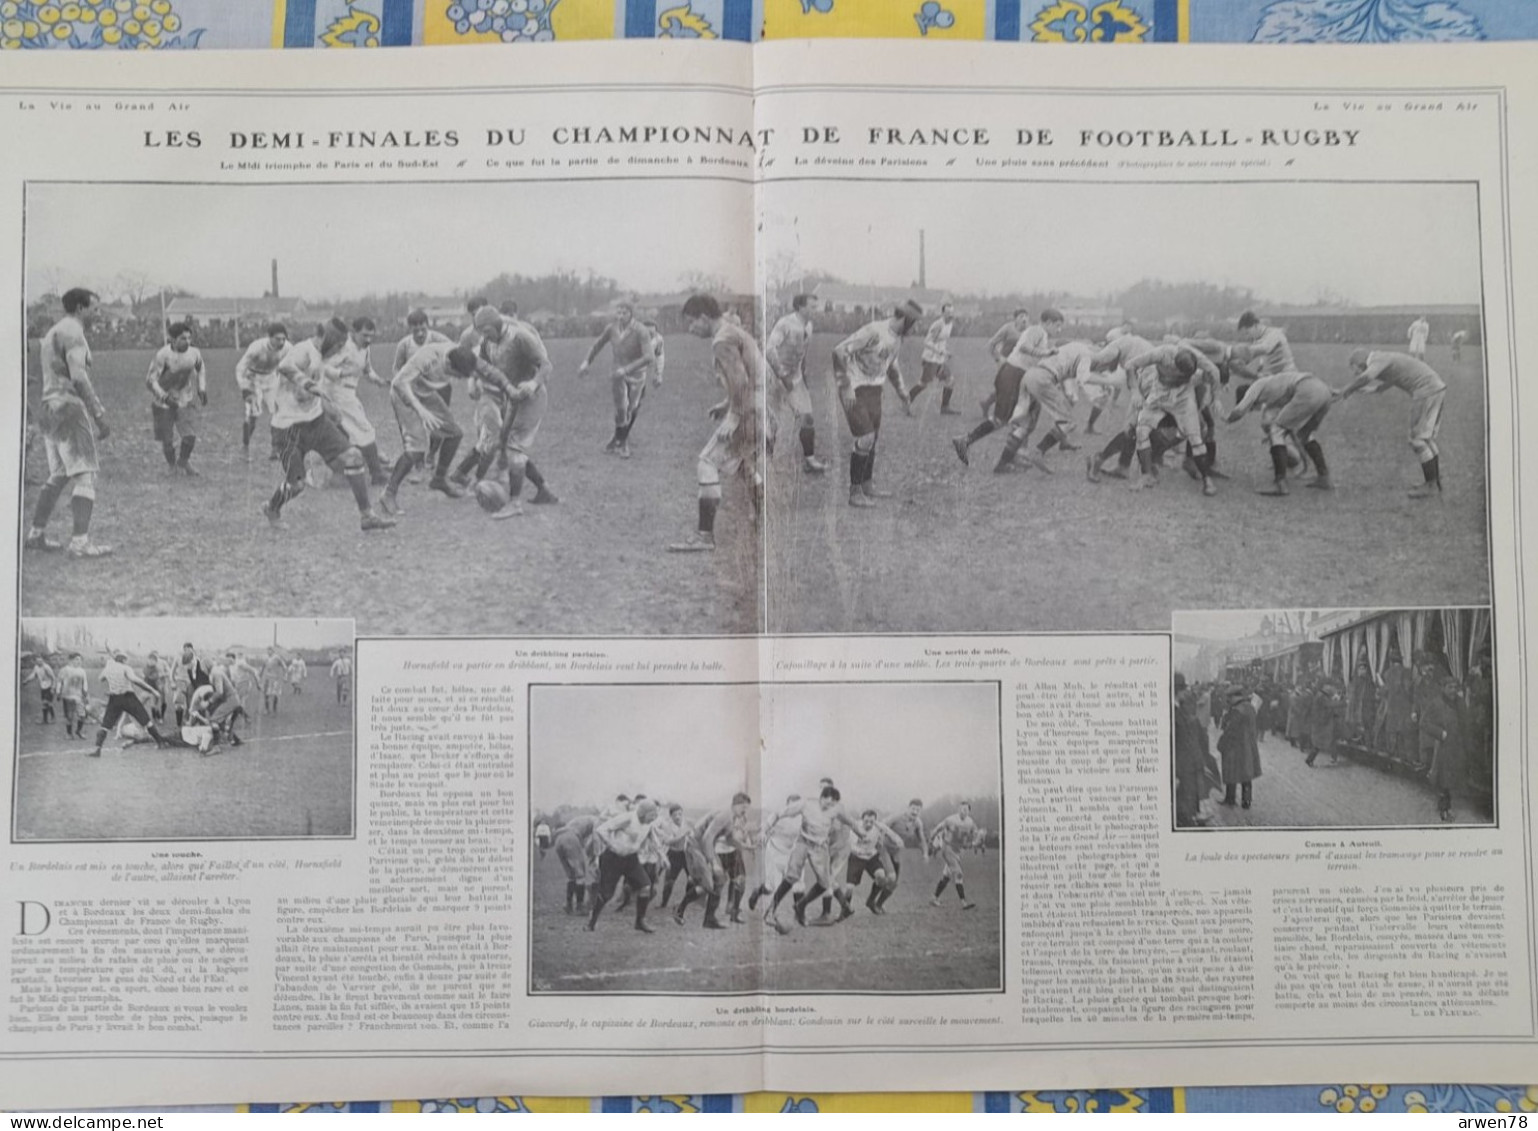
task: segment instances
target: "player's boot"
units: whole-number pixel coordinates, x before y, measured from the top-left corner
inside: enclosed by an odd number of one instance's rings
[[[715,550],[716,544],[712,534],[697,531],[682,542],[669,544],[666,548],[669,553],[687,553],[710,552]]]
[[[441,476],[435,476],[428,484],[429,489],[439,492],[453,499],[460,499],[466,497],[467,493],[465,488]]]
[[[815,456],[805,456],[802,462],[802,467],[803,471],[809,474],[822,474],[826,472],[829,466],[826,462]]]
[[[60,551],[64,548],[62,544],[48,537],[43,530],[33,530],[27,535],[24,544],[24,549],[40,550],[52,552]]]
[[[632,455],[628,445],[628,440],[622,440],[615,450],[617,455],[623,459],[631,459]]]
[[[495,520],[504,520],[523,516],[524,512],[520,499],[514,498],[490,516]]]
[[[1408,492],[1408,497],[1412,499],[1423,499],[1436,497],[1440,495],[1440,486],[1427,483],[1417,487]]]
[[[261,513],[267,520],[271,528],[275,530],[283,529],[284,525],[281,517],[281,513],[273,508],[270,502],[262,504]]]
[[[1289,496],[1290,492],[1285,479],[1274,479],[1273,486],[1270,490],[1264,490],[1256,493],[1266,496],[1277,497]]]
[[[380,495],[378,505],[379,510],[386,515],[398,518],[404,516],[404,510],[400,505],[395,494],[387,491]]]
[[[1202,492],[1205,497],[1212,497],[1217,495],[1217,489],[1211,478],[1203,477],[1202,482]]]
[[[66,556],[72,559],[93,559],[111,555],[114,551],[111,547],[91,542],[87,535],[79,535],[71,539],[66,550]]]
[[[1102,472],[1099,458],[1094,455],[1086,456],[1086,477],[1089,482],[1094,483],[1099,483],[1102,479]]]
[[[397,525],[396,520],[388,515],[382,515],[371,508],[360,515],[360,527],[365,532],[390,529]]]
[[[860,489],[866,498],[872,500],[888,499],[894,497],[891,491],[882,490],[875,487],[872,481],[868,480],[862,484]]]
[[[967,901],[961,904],[961,909],[964,911],[974,910],[976,906],[975,902]]]
[[[559,503],[559,498],[546,487],[542,486],[538,488],[534,497],[530,500],[532,505],[554,505]]]
[[[853,487],[850,492],[849,499],[849,503],[850,507],[865,508],[876,507],[875,501],[867,496],[859,487]]]

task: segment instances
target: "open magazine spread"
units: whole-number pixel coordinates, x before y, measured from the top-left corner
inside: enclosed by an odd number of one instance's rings
[[[0,347],[15,371],[0,442],[15,533],[14,751],[5,835],[0,1107],[530,1092],[938,1089],[1420,1078],[1526,1079],[1538,1053],[1527,553],[1534,409],[1516,379],[1536,342],[1538,54],[1529,47],[1054,52],[988,45],[606,43],[512,53],[7,58],[0,93]]]

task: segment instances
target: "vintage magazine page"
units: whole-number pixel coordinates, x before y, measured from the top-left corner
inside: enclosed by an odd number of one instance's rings
[[[1533,351],[1536,81],[1531,48],[1061,53],[985,46],[777,43],[746,47],[605,43],[521,53],[336,57],[20,58],[0,80],[0,346],[17,366],[0,458],[15,473],[13,764],[7,799],[0,1106],[79,1106],[355,1096],[1059,1086],[1389,1078],[1520,1079],[1538,1051],[1524,525],[1535,518],[1518,438],[1535,423],[1516,376]]]

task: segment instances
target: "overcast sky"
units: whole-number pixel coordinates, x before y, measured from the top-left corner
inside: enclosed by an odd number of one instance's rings
[[[926,230],[928,285],[960,292],[1065,292],[1088,298],[1118,291],[1144,278],[1248,287],[1271,302],[1311,304],[1327,294],[1362,305],[1410,303],[1474,303],[1480,300],[1479,255],[1475,193],[1470,185],[1029,185],[793,182],[764,186],[766,259],[792,252],[803,270],[824,270],[851,282],[904,286],[917,280],[919,229]]]
[[[244,186],[42,185],[29,188],[26,215],[27,289],[32,300],[46,291],[52,274],[106,285],[119,273],[144,273],[155,286],[180,286],[205,297],[260,297],[269,287],[271,258],[279,259],[281,294],[309,298],[349,297],[371,292],[416,291],[445,296],[474,287],[504,272],[537,275],[561,269],[598,273],[640,292],[677,291],[681,273],[692,270],[725,277],[736,290],[752,291],[751,191],[735,183],[629,181],[626,183]]]
[[[901,807],[914,796],[929,803],[942,794],[998,795],[1000,770],[998,698],[995,686],[978,684],[848,684],[771,685],[765,698],[763,789],[767,808],[780,807],[791,792],[810,797],[822,776],[831,777],[851,808],[874,807],[884,813]]]
[[[33,635],[44,635],[50,625],[57,631],[77,625],[88,625],[101,647],[122,648],[135,653],[178,652],[185,641],[204,651],[229,647],[263,649],[273,644],[275,623],[277,644],[284,648],[351,648],[354,636],[351,620],[323,619],[250,619],[165,617],[161,618],[22,618],[22,628]]]
[[[619,793],[643,792],[696,810],[728,804],[733,793],[744,788],[765,808],[781,807],[787,794],[813,795],[820,777],[832,777],[851,805],[896,809],[917,795],[927,801],[943,794],[996,795],[1000,785],[997,691],[990,686],[936,684],[820,685],[770,685],[761,699],[755,686],[540,687],[534,693],[531,714],[532,801],[536,809],[566,803],[599,805]],[[756,758],[761,724],[764,744],[762,775]]]

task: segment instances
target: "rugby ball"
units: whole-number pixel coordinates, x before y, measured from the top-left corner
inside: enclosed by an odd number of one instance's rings
[[[493,513],[500,510],[508,504],[510,497],[508,490],[498,481],[488,479],[478,482],[475,488],[475,497],[481,508],[489,513]]]

